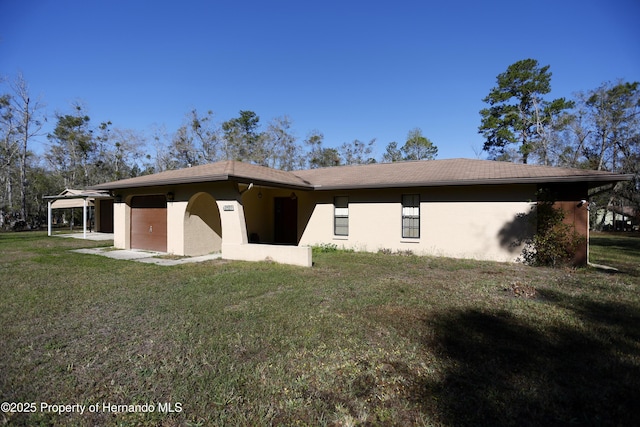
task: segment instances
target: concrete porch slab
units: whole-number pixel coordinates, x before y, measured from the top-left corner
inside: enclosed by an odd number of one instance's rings
[[[103,241],[110,240],[114,240],[114,233],[91,232],[87,232],[86,236],[86,240]],[[77,233],[57,234],[53,234],[53,237],[73,238],[80,239],[85,239],[82,232]]]
[[[109,258],[123,260],[128,260],[154,264],[158,265],[169,266],[206,261],[221,258],[221,254],[210,254],[202,256],[192,257],[187,257],[172,259],[163,257],[169,255],[165,253],[142,250],[127,250],[108,248],[84,248],[71,251],[78,253],[104,256]]]

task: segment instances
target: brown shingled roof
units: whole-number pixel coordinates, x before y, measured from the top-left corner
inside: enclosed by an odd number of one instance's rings
[[[341,189],[403,187],[528,183],[586,182],[593,187],[624,180],[631,180],[633,175],[623,175],[602,171],[550,167],[483,160],[461,159],[448,159],[444,160],[416,161],[378,164],[343,166],[289,172],[235,161],[224,161],[117,181],[98,185],[95,189],[116,189],[233,180],[264,185],[298,189],[320,190]]]
[[[609,172],[512,163],[485,160],[463,159],[447,159],[445,160],[413,161],[379,164],[357,165],[296,171],[296,175],[315,185],[317,189],[381,188],[390,187],[435,186],[527,183],[573,182],[588,182],[597,186],[618,181],[631,179],[632,175],[622,175]]]
[[[253,182],[257,184],[290,188],[311,189],[310,185],[301,178],[289,172],[283,171],[261,166],[235,161],[222,161],[213,163],[181,169],[166,171],[155,174],[126,179],[102,184],[92,187],[96,189],[116,189],[196,183],[235,180],[242,182]]]

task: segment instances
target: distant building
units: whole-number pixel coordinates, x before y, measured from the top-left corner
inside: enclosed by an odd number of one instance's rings
[[[596,214],[596,229],[607,231],[638,231],[640,228],[640,211],[631,206],[609,206],[611,207],[597,209]]]

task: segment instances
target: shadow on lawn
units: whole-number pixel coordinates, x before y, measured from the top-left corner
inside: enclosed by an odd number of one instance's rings
[[[559,292],[546,292],[542,304],[551,303],[573,310],[585,326],[579,330],[561,325],[532,325],[506,312],[488,313],[475,310],[458,312],[435,319],[435,342],[429,343],[449,363],[444,379],[438,382],[418,381],[411,397],[425,405],[425,413],[433,410],[434,401],[445,425],[516,425],[520,426],[549,425],[640,425],[640,414],[636,408],[640,398],[640,370],[638,358],[640,347],[640,312],[627,306],[589,301],[577,301]]]

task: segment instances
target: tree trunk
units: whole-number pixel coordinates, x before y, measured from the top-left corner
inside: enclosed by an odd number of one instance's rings
[[[26,194],[27,181],[26,178],[26,163],[29,134],[29,126],[31,121],[30,112],[30,100],[27,96],[24,100],[25,104],[24,106],[23,121],[22,148],[20,159],[20,184],[21,206],[20,212],[21,220],[26,221],[27,219]]]

